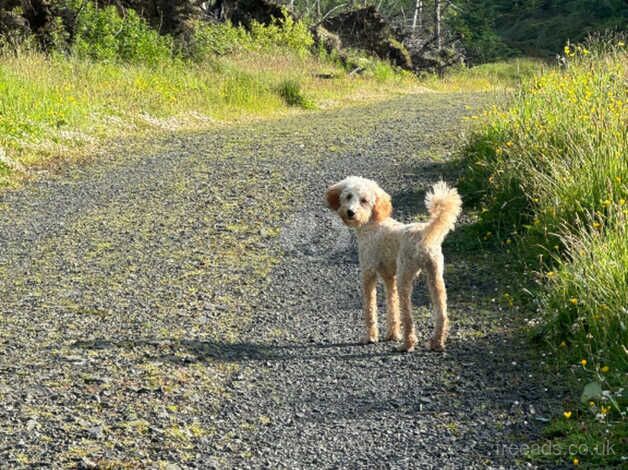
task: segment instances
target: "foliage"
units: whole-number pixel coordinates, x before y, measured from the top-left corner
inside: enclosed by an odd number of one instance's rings
[[[91,2],[87,2],[78,12],[73,48],[73,52],[78,56],[98,60],[140,62],[150,64],[156,64],[170,57],[173,50],[173,39],[169,36],[161,36],[154,30],[132,9],[126,9],[123,17],[114,6],[98,8]]]
[[[302,57],[309,54],[314,43],[312,36],[306,24],[301,21],[295,21],[291,16],[286,13],[283,18],[274,19],[272,23],[267,26],[256,21],[252,21],[250,34],[252,41],[251,43],[254,48],[266,50],[279,49],[287,49],[295,52]]]
[[[230,22],[222,23],[214,23],[194,22],[192,36],[184,51],[184,55],[197,61],[201,61],[216,55],[222,55],[244,51],[264,51],[268,52],[279,51],[290,51],[303,58],[310,55],[314,41],[305,23],[296,21],[286,14],[283,18],[275,19],[268,25],[253,21],[251,25],[251,30],[247,31],[242,27],[233,26]]]
[[[565,47],[570,62],[567,68],[552,70],[527,82],[508,110],[491,109],[464,148],[466,172],[460,185],[468,199],[482,206],[482,225],[502,241],[518,240],[523,259],[533,267],[543,271],[539,276],[539,309],[542,313],[541,333],[553,346],[565,341],[575,358],[589,352],[596,360],[625,361],[624,346],[628,339],[625,321],[628,298],[628,254],[625,243],[628,188],[627,134],[625,124],[625,105],[628,93],[622,81],[626,71],[626,53],[623,41],[619,40],[612,47],[589,44]]]
[[[597,2],[582,0],[559,1],[555,0],[540,1],[536,0],[523,0],[516,2],[504,0],[456,0],[454,9],[449,9],[449,14],[446,19],[452,29],[462,36],[463,42],[472,60],[482,62],[510,56],[514,54],[545,56],[559,53],[565,41],[569,40],[577,42],[584,39],[586,35],[608,29],[625,30],[628,25],[628,5],[622,0],[608,0]]]
[[[185,56],[199,62],[201,62],[217,55],[220,56],[251,48],[251,37],[243,27],[234,27],[230,22],[220,23],[214,23],[194,22],[192,30],[192,35],[183,52]]]
[[[393,74],[388,81],[375,80],[368,76],[350,76],[343,67],[332,61],[312,56],[302,58],[288,50],[257,51],[243,49],[223,56],[211,55],[198,62],[167,58],[157,64],[129,63],[118,61],[98,61],[73,55],[56,54],[46,55],[30,48],[0,52],[0,186],[15,182],[34,165],[41,166],[60,158],[67,159],[93,151],[94,146],[123,135],[145,134],[150,131],[199,129],[214,126],[217,121],[232,121],[280,115],[288,110],[286,99],[279,94],[287,81],[296,81],[299,85],[297,95],[303,98],[299,106],[309,108],[320,102],[330,107],[355,99],[362,101],[385,95],[392,88],[401,91],[415,87],[417,82],[405,75]]]
[[[278,91],[279,96],[285,101],[288,106],[297,106],[306,109],[312,109],[314,106],[313,102],[305,97],[301,88],[299,81],[292,79],[286,79],[279,84]]]
[[[620,444],[625,437],[625,398],[612,399],[625,381],[628,304],[628,188],[628,133],[625,124],[625,112],[628,92],[623,81],[628,63],[624,40],[615,38],[573,46],[569,43],[564,49],[568,64],[526,81],[507,109],[494,108],[485,113],[463,149],[465,172],[460,186],[467,199],[481,209],[480,222],[485,234],[510,247],[514,246],[524,272],[532,270],[532,289],[523,289],[532,295],[536,319],[532,322],[536,336],[543,339],[562,367],[578,363],[585,373],[578,375],[585,405],[573,404],[551,426],[560,428],[559,434],[548,438],[562,452],[577,461],[616,463],[616,455],[584,455],[567,453],[573,444],[599,445],[607,440]],[[580,424],[565,422],[573,416]]]
[[[422,83],[431,88],[441,91],[451,91],[460,92],[479,91],[511,89],[519,86],[524,81],[528,80],[542,72],[545,66],[541,61],[532,59],[516,58],[505,61],[483,64],[471,67],[461,66],[450,68],[442,77],[436,74],[426,74],[420,77]]]

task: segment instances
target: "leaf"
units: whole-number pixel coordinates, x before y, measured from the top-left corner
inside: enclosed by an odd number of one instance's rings
[[[597,382],[592,382],[585,385],[581,397],[581,403],[587,403],[592,400],[596,400],[602,398],[602,389],[601,385]]]

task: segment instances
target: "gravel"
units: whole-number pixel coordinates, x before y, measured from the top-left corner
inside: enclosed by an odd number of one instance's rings
[[[300,115],[200,134],[171,135],[145,146],[122,143],[93,163],[66,167],[61,174],[0,195],[0,343],[0,423],[0,461],[10,466],[224,468],[360,468],[477,468],[526,466],[517,444],[534,439],[556,398],[536,374],[534,354],[518,333],[516,317],[493,301],[504,289],[491,271],[492,254],[469,248],[463,227],[449,236],[445,247],[450,314],[453,326],[446,353],[396,354],[394,344],[357,345],[362,329],[357,257],[354,237],[322,204],[325,186],[352,173],[373,178],[392,194],[397,217],[408,222],[425,213],[422,193],[434,180],[451,175],[448,163],[464,118],[489,102],[486,96],[470,94],[418,94],[363,107]],[[418,333],[426,337],[431,325],[424,285],[416,286],[414,298]]]

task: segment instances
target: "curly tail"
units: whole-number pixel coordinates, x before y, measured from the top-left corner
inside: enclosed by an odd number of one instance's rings
[[[425,199],[426,206],[430,215],[430,219],[427,226],[424,230],[423,241],[426,244],[441,244],[448,232],[454,229],[455,223],[461,211],[462,203],[462,199],[455,188],[450,188],[443,180],[433,185],[432,190],[427,193]]]

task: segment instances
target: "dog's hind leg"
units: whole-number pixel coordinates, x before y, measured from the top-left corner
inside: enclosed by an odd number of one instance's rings
[[[364,310],[364,314],[367,332],[365,336],[360,341],[365,344],[370,343],[374,343],[378,341],[377,309],[376,290],[377,278],[375,272],[366,272],[362,274],[362,281]]]
[[[398,341],[401,339],[400,324],[399,301],[396,278],[394,275],[383,278],[384,279],[387,301],[387,332],[386,341]]]
[[[437,254],[426,265],[428,287],[432,303],[432,315],[434,326],[433,336],[426,343],[426,348],[432,350],[440,351],[444,350],[445,344],[447,338],[449,323],[447,313],[447,297],[445,284],[443,276],[444,262],[442,254]]]

